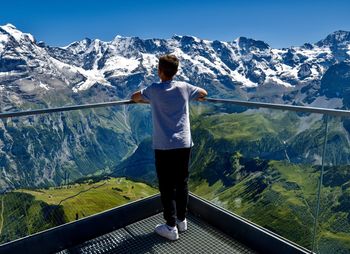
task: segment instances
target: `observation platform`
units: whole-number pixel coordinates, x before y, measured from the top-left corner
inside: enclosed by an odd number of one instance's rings
[[[0,246],[0,254],[7,253],[25,254],[50,253],[62,254],[81,253],[101,254],[106,253],[156,253],[309,253],[311,252],[273,233],[192,194],[189,199],[188,231],[180,234],[180,239],[176,241],[170,241],[154,233],[154,226],[159,223],[163,223],[161,202],[159,194],[144,199],[66,224],[4,244]]]
[[[191,193],[189,201],[189,230],[180,235],[180,239],[174,242],[164,239],[153,232],[155,225],[163,222],[162,215],[162,208],[159,195],[153,196],[91,216],[53,228],[7,243],[0,246],[0,254],[33,254],[57,253],[61,254],[76,253],[191,253],[270,253],[268,254],[310,253],[312,252],[278,235],[224,209],[196,196]],[[255,102],[223,99],[206,98],[206,102],[217,103],[223,103],[250,108],[259,108],[297,112],[322,114],[325,118],[325,135],[322,159],[325,157],[328,129],[328,116],[339,117],[350,117],[350,112],[346,110],[331,109]],[[41,114],[132,104],[132,100],[69,106],[54,108],[30,110],[26,111],[0,113],[0,119]],[[316,229],[318,216],[323,172],[323,160],[319,187],[317,193],[317,208],[315,224]]]

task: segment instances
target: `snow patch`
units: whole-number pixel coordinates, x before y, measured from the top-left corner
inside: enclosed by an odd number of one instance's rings
[[[312,49],[304,49],[298,48],[297,53],[299,53],[305,56],[309,59],[311,60],[316,58],[321,54],[325,55],[326,56],[331,56],[332,54],[332,52],[330,48],[328,47],[320,47],[314,46],[314,48]]]
[[[0,42],[6,42],[8,39],[8,35],[4,34],[1,34],[0,32]]]
[[[132,73],[140,64],[140,63],[139,59],[127,58],[120,56],[113,56],[109,58],[106,62],[103,70],[106,71],[113,71],[114,76],[124,75],[128,75]]]
[[[96,70],[87,70],[81,69],[79,72],[87,78],[86,80],[80,83],[79,84],[72,88],[73,92],[76,92],[89,89],[91,87],[95,84],[98,83],[107,86],[111,86],[111,84],[107,81],[102,73]]]
[[[5,44],[8,42],[9,38],[7,34],[4,34],[0,33],[0,52],[4,51],[5,48]]]
[[[147,70],[148,75],[151,75],[154,68],[157,68],[158,64],[158,58],[154,55],[152,54],[142,53],[142,64]]]
[[[206,59],[202,57],[196,56],[198,57],[192,57],[185,53],[179,48],[174,48],[174,50],[173,54],[177,56],[180,60],[183,59],[188,61],[192,63],[192,69],[195,73],[200,74],[208,74],[214,77],[216,77],[216,76],[212,70],[211,70],[203,64],[204,63],[199,61],[201,60],[205,62]]]
[[[269,83],[267,82],[273,83],[287,87],[292,87],[292,85],[286,82],[281,80],[276,77],[267,77],[265,83]]]
[[[52,62],[58,69],[60,69],[63,73],[68,71],[75,73],[83,75],[86,79],[85,81],[79,83],[79,84],[72,88],[73,92],[76,92],[89,89],[92,86],[97,83],[108,86],[112,86],[111,85],[105,78],[103,74],[103,73],[98,70],[95,69],[91,70],[86,70],[80,67],[69,65],[61,62],[53,58],[52,59],[51,58]]]
[[[39,85],[39,87],[46,89],[44,90],[49,90],[49,88],[48,84],[42,83],[40,80]]]
[[[238,72],[237,70],[236,70],[232,72],[231,75],[233,81],[237,81],[241,83],[242,83],[243,86],[248,87],[257,87],[258,85],[245,77],[239,73]]]
[[[154,44],[158,47],[162,46],[161,45],[160,41],[158,40],[154,40]]]

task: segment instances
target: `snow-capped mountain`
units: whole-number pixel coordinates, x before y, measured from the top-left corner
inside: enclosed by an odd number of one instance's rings
[[[33,37],[16,29],[13,25],[0,26],[0,52],[1,56],[0,69],[1,86],[4,90],[8,83],[26,93],[41,94],[44,90],[68,88],[74,93],[87,90],[93,86],[103,86],[112,97],[127,98],[133,90],[140,88],[156,80],[157,57],[162,54],[173,53],[179,57],[181,62],[180,69],[177,78],[204,87],[210,91],[211,96],[240,97],[244,99],[260,99],[266,101],[282,101],[289,97],[288,103],[311,103],[312,99],[295,91],[312,83],[311,89],[319,87],[322,76],[331,65],[350,59],[350,32],[337,31],[318,42],[313,44],[307,43],[299,47],[276,49],[261,41],[241,37],[231,42],[210,41],[188,36],[175,36],[170,39],[141,39],[137,37],[128,38],[117,36],[112,41],[106,42],[98,40],[86,39],[72,43],[65,47],[49,47],[42,42],[37,43]],[[270,94],[274,90],[281,96],[274,96],[270,98],[265,94]],[[299,96],[285,96],[293,92]]]
[[[42,42],[37,42],[32,35],[21,32],[12,25],[0,26],[0,111],[8,111],[91,102],[97,102],[129,98],[132,92],[158,80],[157,73],[157,60],[160,55],[171,52],[180,58],[180,68],[176,78],[207,89],[212,97],[236,98],[271,102],[305,104],[327,107],[349,107],[348,83],[336,84],[348,79],[350,54],[350,33],[343,31],[334,32],[319,42],[290,48],[274,49],[264,42],[243,37],[229,42],[203,40],[192,36],[175,36],[169,39],[145,39],[116,36],[112,41],[106,42],[97,39],[93,40],[87,38],[64,47],[52,47]],[[13,186],[17,180],[21,184],[36,185],[48,182],[60,183],[65,170],[71,172],[73,178],[92,173],[107,164],[112,168],[137,147],[139,143],[147,134],[150,128],[147,118],[148,111],[143,108],[129,107],[131,108],[110,108],[57,115],[23,118],[0,122],[0,186]],[[51,138],[38,142],[43,138],[42,133]],[[345,77],[339,78],[338,72]],[[34,170],[27,169],[28,165]]]

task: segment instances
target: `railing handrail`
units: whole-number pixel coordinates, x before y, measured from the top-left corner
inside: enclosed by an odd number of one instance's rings
[[[229,99],[207,98],[206,99],[207,102],[218,103],[227,103],[241,106],[257,108],[264,108],[293,111],[308,113],[315,113],[336,116],[343,116],[350,117],[350,111],[344,110],[323,108],[315,107],[301,106],[281,104],[269,103],[246,101]],[[0,119],[12,117],[25,116],[41,114],[48,113],[69,111],[76,110],[94,108],[113,106],[119,105],[134,104],[133,100],[123,100],[119,101],[115,101],[99,103],[78,105],[66,106],[61,107],[31,110],[26,111],[10,112],[0,113]]]
[[[105,107],[109,106],[122,105],[135,103],[133,101],[129,100],[122,100],[120,101],[115,101],[99,103],[89,104],[77,105],[67,106],[52,108],[40,109],[24,111],[12,112],[0,113],[0,119],[5,118],[13,117],[24,116],[34,115],[47,113],[60,112],[76,110],[94,108]]]
[[[346,110],[333,109],[316,107],[300,106],[283,104],[267,103],[257,102],[228,99],[207,98],[206,101],[210,102],[219,103],[228,103],[237,105],[242,106],[257,108],[265,108],[283,110],[302,112],[309,113],[315,113],[328,115],[339,116],[345,116],[350,117],[350,111]]]

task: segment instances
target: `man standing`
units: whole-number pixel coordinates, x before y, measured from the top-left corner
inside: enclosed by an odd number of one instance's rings
[[[177,240],[179,237],[178,231],[183,231],[187,230],[187,224],[186,215],[188,199],[188,181],[189,171],[188,171],[191,149],[193,145],[190,128],[189,111],[189,101],[193,99],[201,101],[207,96],[207,92],[203,89],[184,82],[174,81],[173,79],[178,69],[179,61],[175,55],[164,55],[159,58],[158,72],[161,82],[153,84],[133,94],[131,98],[134,102],[140,103],[145,102],[151,104],[153,125],[153,148],[155,152],[155,164],[157,173],[162,204],[164,209],[164,218],[167,224],[160,224],[156,226],[155,231],[158,234],[171,240]]]

